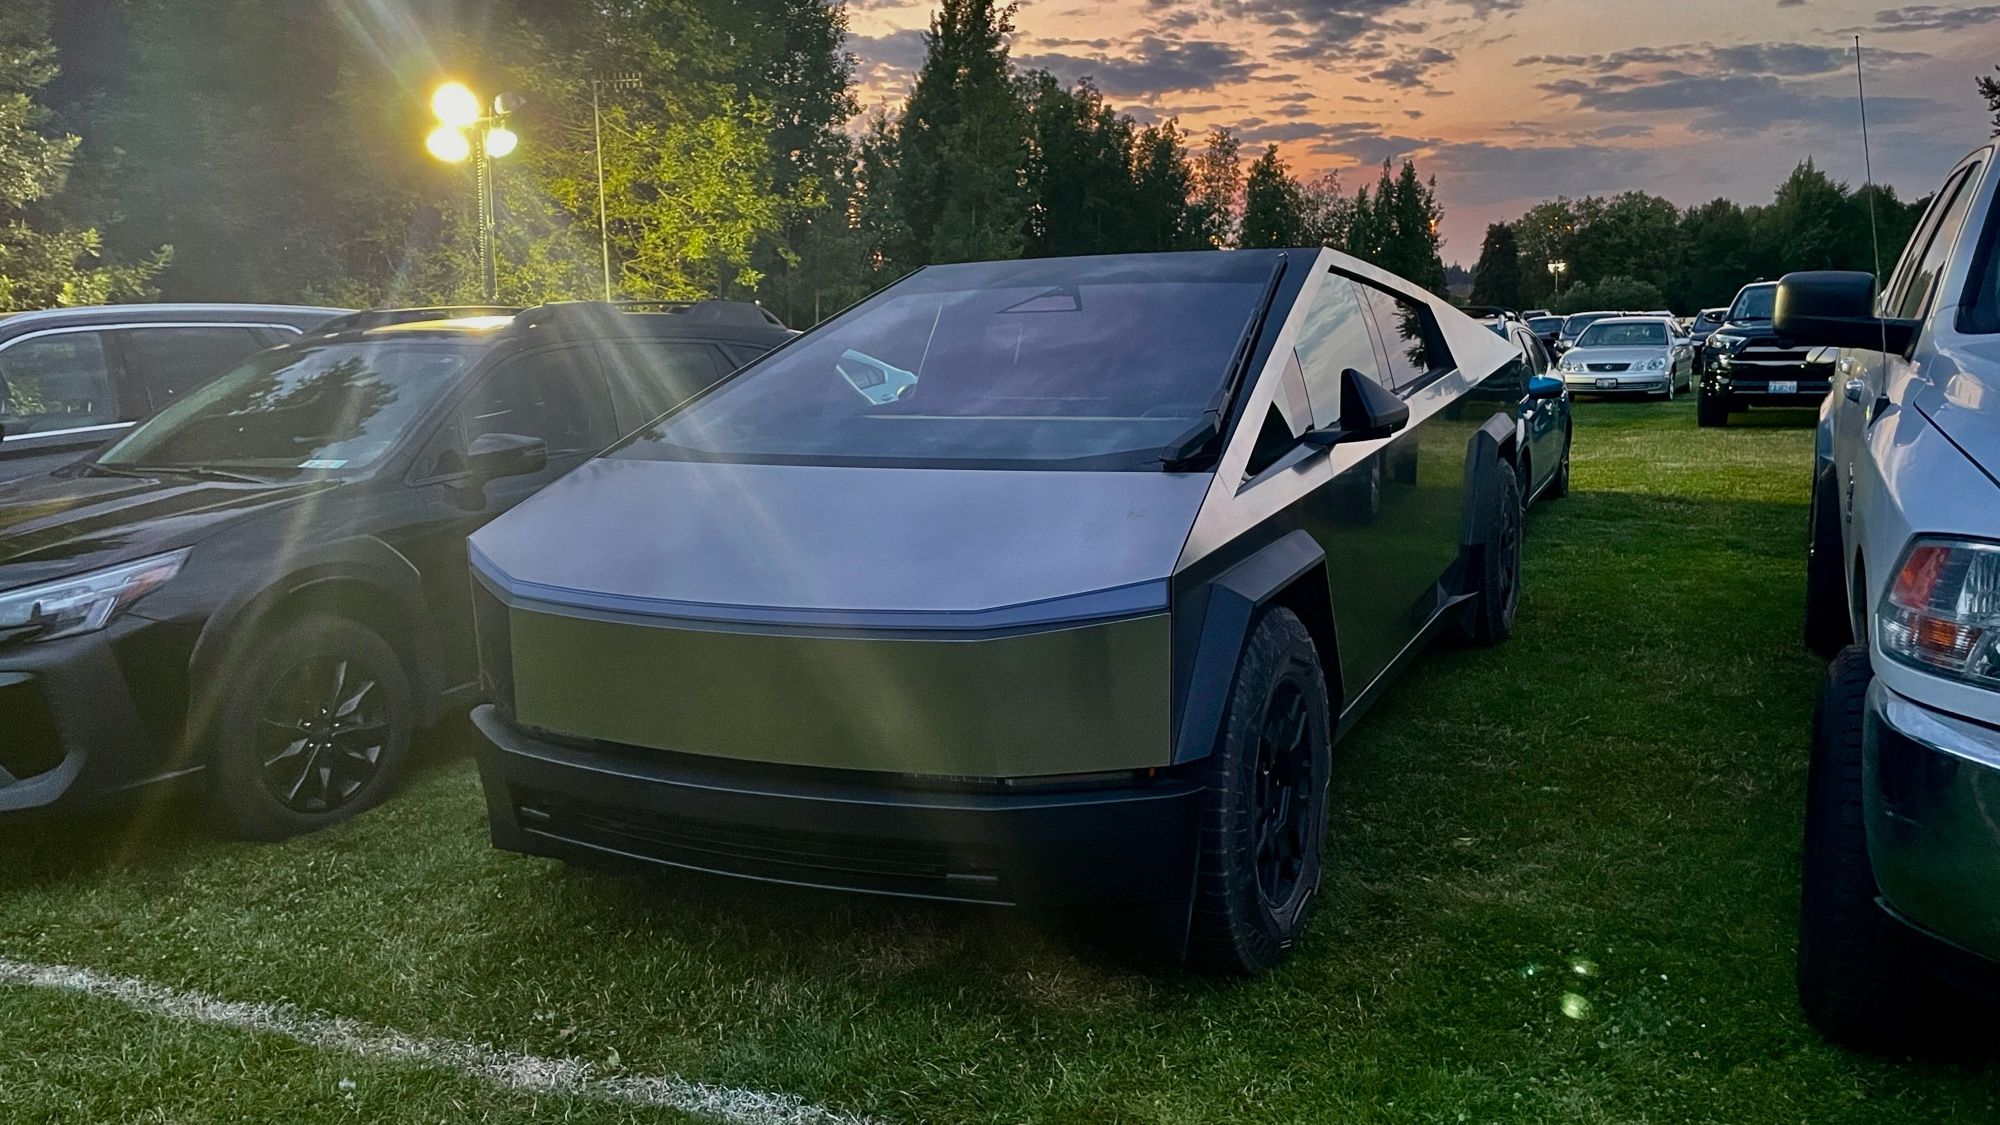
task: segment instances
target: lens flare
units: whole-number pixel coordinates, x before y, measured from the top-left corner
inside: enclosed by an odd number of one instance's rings
[[[470,141],[460,129],[444,124],[433,130],[426,138],[425,144],[427,149],[435,158],[448,163],[461,163],[470,157]]]
[[[502,126],[495,126],[486,133],[485,140],[486,151],[489,156],[495,158],[505,157],[517,148],[518,136],[514,132]]]
[[[438,120],[448,127],[461,129],[477,121],[481,114],[479,100],[467,86],[458,82],[447,82],[436,89],[430,101],[431,109]]]

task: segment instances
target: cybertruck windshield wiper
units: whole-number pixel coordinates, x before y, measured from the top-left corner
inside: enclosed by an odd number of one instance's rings
[[[1243,380],[1279,283],[1288,266],[1288,255],[1280,254],[1238,341],[1226,379],[1198,423],[1169,445],[1158,460],[1165,472],[1182,472],[1200,468],[1215,454],[1214,443],[1223,433],[1234,395]]]
[[[100,462],[89,465],[89,471],[131,477],[182,476],[203,479],[256,484],[271,484],[271,479],[209,466],[192,465],[186,466],[110,466]]]

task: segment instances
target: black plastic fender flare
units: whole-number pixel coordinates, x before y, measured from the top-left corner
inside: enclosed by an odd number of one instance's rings
[[[1323,547],[1307,532],[1297,528],[1224,571],[1209,584],[1190,680],[1175,733],[1173,762],[1179,764],[1204,758],[1213,751],[1222,726],[1234,673],[1257,613],[1298,579],[1326,563]],[[1322,660],[1333,660],[1333,654],[1323,654]]]

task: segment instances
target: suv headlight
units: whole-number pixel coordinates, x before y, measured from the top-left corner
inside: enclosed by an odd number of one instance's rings
[[[1879,642],[1884,653],[1898,661],[1985,687],[2000,687],[2000,544],[1921,537],[1907,546],[1879,615]]]
[[[0,593],[0,637],[23,629],[32,639],[45,640],[100,630],[135,601],[179,573],[190,551],[183,549],[81,575]]]
[[[1717,331],[1707,337],[1706,346],[1712,350],[1721,352],[1725,354],[1732,354],[1746,343],[1748,338]]]

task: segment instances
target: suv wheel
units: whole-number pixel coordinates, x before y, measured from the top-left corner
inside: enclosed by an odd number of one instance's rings
[[[1514,469],[1503,462],[1495,465],[1497,502],[1488,541],[1481,545],[1475,560],[1477,568],[1470,606],[1460,630],[1465,639],[1483,645],[1501,644],[1511,633],[1519,606],[1522,531],[1523,527],[1522,493]]]
[[[1815,713],[1807,786],[1797,980],[1801,1005],[1810,1023],[1830,1040],[1866,1049],[1891,1050],[1915,1041],[1940,987],[1916,967],[1917,953],[1876,902],[1878,891],[1869,861],[1863,817],[1862,729],[1866,695],[1872,676],[1867,648],[1851,644],[1834,658]]]
[[[1248,975],[1268,970],[1281,961],[1297,938],[1315,901],[1321,876],[1331,764],[1331,719],[1320,657],[1305,626],[1289,609],[1271,608],[1260,615],[1235,670],[1221,739],[1206,768],[1199,862],[1188,951],[1189,963],[1205,971]]]
[[[1727,400],[1720,395],[1712,394],[1704,389],[1697,392],[1697,420],[1700,427],[1708,428],[1723,427],[1727,425],[1729,412]]]
[[[1829,659],[1853,638],[1843,560],[1843,547],[1835,473],[1830,468],[1815,474],[1809,515],[1804,637],[1809,650]]]
[[[409,681],[394,650],[377,633],[348,619],[313,613],[287,623],[252,644],[243,663],[248,671],[221,703],[215,729],[211,799],[221,822],[234,833],[250,839],[274,840],[323,828],[347,819],[376,804],[393,789],[407,762],[415,717]]]

